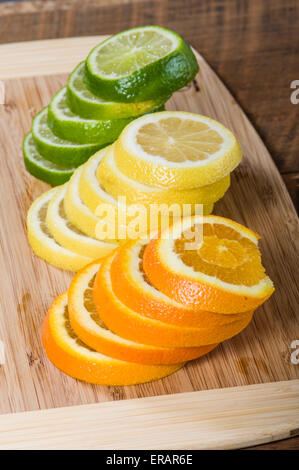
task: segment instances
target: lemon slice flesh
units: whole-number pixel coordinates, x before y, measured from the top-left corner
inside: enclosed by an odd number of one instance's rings
[[[90,257],[79,255],[63,247],[55,241],[46,223],[46,216],[49,203],[56,193],[59,188],[54,188],[43,194],[32,203],[27,215],[27,232],[29,243],[35,254],[52,265],[62,269],[73,271],[77,271],[92,261]]]
[[[71,251],[80,255],[87,256],[93,259],[104,257],[112,252],[117,246],[117,245],[97,240],[94,238],[87,236],[72,224],[66,217],[64,206],[64,200],[66,192],[66,184],[63,187],[59,189],[51,200],[48,207],[46,219],[47,224],[56,241],[64,247]]]
[[[152,186],[182,189],[196,188],[212,184],[228,175],[240,163],[242,154],[240,146],[232,132],[218,122],[208,117],[196,114],[178,111],[165,111],[138,118],[126,127],[115,144],[115,161],[120,171],[135,180]]]

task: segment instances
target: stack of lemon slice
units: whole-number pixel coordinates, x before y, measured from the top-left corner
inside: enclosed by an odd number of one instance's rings
[[[55,266],[76,271],[93,260],[106,255],[128,239],[136,238],[160,230],[177,219],[196,214],[200,211],[205,215],[211,214],[215,202],[224,195],[230,184],[230,172],[239,164],[241,157],[240,146],[231,132],[218,122],[207,117],[190,113],[175,111],[166,111],[140,117],[128,125],[114,144],[99,151],[75,171],[69,182],[42,195],[31,207],[28,214],[28,236],[31,245],[36,254]]]

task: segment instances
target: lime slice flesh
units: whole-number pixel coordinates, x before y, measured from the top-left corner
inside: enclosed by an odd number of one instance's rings
[[[24,160],[25,166],[28,172],[35,177],[52,185],[57,186],[63,184],[69,180],[74,171],[74,168],[65,168],[55,164],[43,158],[39,153],[34,142],[33,137],[30,131],[25,137],[23,143],[23,150]]]
[[[115,141],[125,126],[131,122],[135,117],[118,119],[104,120],[98,120],[82,118],[71,111],[67,103],[67,90],[65,86],[52,99],[48,108],[48,124],[54,134],[63,139],[82,144],[94,143],[101,145],[107,145]]]
[[[53,133],[48,124],[48,108],[46,107],[35,116],[32,123],[32,133],[38,152],[46,159],[58,165],[69,168],[73,168],[77,167],[86,161],[90,156],[103,147],[103,145],[95,144],[88,144],[82,145],[58,137]]]
[[[67,101],[70,108],[74,113],[84,118],[102,120],[126,118],[143,114],[161,106],[166,102],[169,96],[159,97],[161,98],[140,102],[133,103],[128,103],[108,101],[97,96],[88,89],[85,83],[86,81],[85,62],[81,62],[72,73],[69,78],[67,86]]]
[[[180,36],[173,32],[157,26],[147,26],[134,28],[123,32],[109,38],[93,49],[86,60],[86,78],[88,87],[95,93],[106,99],[115,101],[132,102],[156,99],[160,96],[167,95],[184,86],[193,79],[198,70],[198,65],[195,57],[189,46]]]

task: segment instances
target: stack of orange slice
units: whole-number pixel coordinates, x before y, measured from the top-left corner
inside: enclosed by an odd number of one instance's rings
[[[179,369],[186,361],[200,357],[215,348],[218,343],[228,339],[242,331],[251,321],[254,310],[272,294],[274,288],[262,265],[258,245],[258,235],[236,222],[218,216],[193,216],[178,222],[152,239],[128,241],[104,259],[89,264],[74,277],[68,292],[58,297],[50,309],[44,325],[43,340],[46,351],[51,361],[63,371],[76,378],[105,385],[124,385],[144,382],[163,377]]]

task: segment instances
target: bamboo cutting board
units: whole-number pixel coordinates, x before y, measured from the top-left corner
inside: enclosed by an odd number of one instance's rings
[[[240,141],[244,154],[243,162],[233,174],[231,188],[222,201],[216,204],[214,213],[231,218],[246,225],[261,235],[263,262],[276,287],[276,292],[256,313],[250,326],[238,336],[224,343],[205,357],[191,362],[172,376],[152,383],[128,387],[102,387],[79,382],[61,373],[47,359],[41,346],[41,329],[43,318],[54,297],[68,287],[72,274],[58,270],[34,256],[26,240],[25,218],[30,203],[49,186],[30,176],[24,169],[21,147],[23,136],[30,128],[32,118],[66,82],[67,74],[103,38],[102,36],[0,45],[0,245],[1,267],[0,296],[0,337],[5,347],[5,362],[0,368],[0,448],[236,448],[286,437],[299,433],[299,366],[296,361],[294,340],[299,340],[297,281],[299,277],[298,253],[298,220],[287,190],[266,148],[243,112],[219,79],[198,53],[200,71],[193,84],[174,94],[166,108],[196,112],[215,118],[232,130]],[[123,432],[115,433],[120,426]]]

